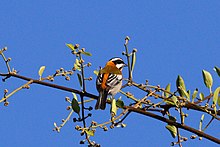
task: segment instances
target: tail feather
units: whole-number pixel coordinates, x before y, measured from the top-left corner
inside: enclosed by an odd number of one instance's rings
[[[97,110],[98,109],[104,110],[106,107],[106,103],[108,92],[104,90],[101,92],[100,91],[99,97],[96,103],[95,109]]]

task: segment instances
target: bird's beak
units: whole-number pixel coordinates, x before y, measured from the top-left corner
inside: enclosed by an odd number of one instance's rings
[[[125,64],[124,63],[124,67],[127,67],[129,65]]]

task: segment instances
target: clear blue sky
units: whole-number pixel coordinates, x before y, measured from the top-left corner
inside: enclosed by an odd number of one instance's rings
[[[165,86],[170,82],[172,85],[172,90],[175,90],[175,80],[179,74],[184,78],[187,88],[193,90],[197,88],[208,95],[208,91],[203,84],[201,70],[204,69],[210,71],[214,79],[214,89],[219,85],[219,80],[212,68],[217,65],[220,66],[219,58],[220,44],[220,1],[217,0],[207,1],[196,0],[192,1],[130,1],[123,0],[119,1],[85,1],[67,0],[63,1],[55,0],[51,1],[43,0],[30,1],[26,0],[1,0],[0,5],[0,47],[8,46],[6,55],[12,58],[11,66],[18,70],[20,74],[30,77],[38,78],[38,70],[40,66],[46,65],[45,75],[54,73],[56,69],[62,67],[66,69],[71,69],[75,59],[71,54],[65,43],[78,43],[94,55],[90,58],[86,58],[86,61],[92,62],[92,66],[86,72],[87,76],[94,76],[93,71],[100,66],[104,66],[105,62],[110,58],[114,56],[120,56],[124,58],[121,53],[124,49],[123,45],[125,36],[130,36],[131,40],[129,46],[131,50],[134,47],[138,49],[137,56],[137,61],[134,74],[134,80],[141,83],[148,79],[151,84]],[[21,146],[29,146],[33,147],[46,146],[60,147],[79,146],[79,141],[83,138],[74,129],[75,124],[71,121],[63,128],[59,134],[52,131],[53,127],[53,121],[58,123],[69,114],[66,110],[67,104],[64,100],[65,96],[71,97],[72,94],[37,85],[32,85],[30,90],[24,90],[18,93],[9,99],[10,104],[9,107],[0,107],[1,111],[0,132],[1,139],[0,146],[8,147]],[[119,128],[103,132],[99,129],[93,139],[105,147],[116,146],[155,146],[168,147],[173,139],[169,133],[165,128],[166,124],[148,117],[144,117],[133,113],[125,122],[128,126],[124,129]],[[23,81],[14,79],[10,79],[5,83],[0,82],[0,91],[3,96],[3,91],[6,87],[10,91],[21,85]],[[190,147],[195,146],[216,146],[218,145],[205,139],[201,141],[188,139],[189,141],[182,145]],[[109,119],[109,110],[103,111],[93,111],[93,119],[103,122]],[[197,128],[202,113],[190,113],[186,123]],[[215,121],[206,132],[220,139],[220,127],[219,123]],[[77,79],[73,77],[70,82],[66,82],[59,78],[55,81],[55,83],[79,89]],[[97,95],[94,80],[88,83],[88,91]],[[1,72],[6,71],[5,67],[2,59],[0,69]],[[189,138],[191,134],[184,131],[181,133]],[[144,94],[137,94],[135,96],[140,99]],[[210,118],[205,115],[205,122],[208,122]],[[92,106],[96,103],[91,103]]]

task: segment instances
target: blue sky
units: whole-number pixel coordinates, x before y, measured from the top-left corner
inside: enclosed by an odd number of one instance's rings
[[[67,69],[71,69],[75,59],[72,55],[70,51],[65,45],[65,43],[78,43],[88,51],[92,53],[92,57],[86,57],[85,60],[92,63],[92,67],[86,70],[86,76],[95,76],[92,72],[100,66],[104,66],[106,61],[110,58],[115,56],[119,56],[125,59],[121,54],[124,49],[124,38],[128,35],[131,39],[129,46],[130,50],[137,48],[137,60],[134,73],[134,80],[141,83],[147,79],[150,84],[165,86],[170,82],[172,86],[172,90],[175,90],[175,81],[178,74],[184,78],[187,89],[193,90],[196,88],[208,95],[209,90],[203,84],[201,71],[204,69],[210,71],[214,79],[214,88],[219,87],[219,78],[213,70],[213,66],[219,66],[220,30],[220,4],[219,0],[207,1],[196,0],[192,1],[127,1],[123,0],[119,1],[83,1],[69,0],[63,1],[55,0],[51,1],[43,0],[34,1],[22,0],[18,1],[14,0],[9,1],[1,0],[0,19],[0,47],[8,46],[6,55],[12,58],[11,66],[18,70],[20,74],[37,79],[39,66],[46,65],[45,75],[52,74],[61,67]],[[68,105],[63,99],[67,96],[71,97],[72,94],[37,85],[31,85],[31,89],[21,91],[9,99],[9,107],[1,107],[0,116],[1,114],[0,131],[1,141],[0,146],[8,147],[17,146],[51,146],[55,147],[66,146],[79,146],[79,141],[83,138],[74,129],[75,124],[71,121],[63,128],[59,134],[52,131],[53,127],[53,122],[59,122],[68,115],[68,111],[65,110]],[[93,139],[104,146],[169,146],[173,139],[169,133],[165,128],[166,124],[153,119],[136,114],[132,114],[125,122],[128,126],[122,130],[121,128],[110,130],[107,132],[97,131]],[[0,92],[6,88],[11,91],[25,82],[15,79],[10,79],[5,83],[0,82]],[[201,141],[189,139],[183,146],[216,146],[218,145],[205,139]],[[93,111],[93,119],[103,122],[109,119],[109,110],[103,111]],[[79,89],[79,85],[74,75],[68,83],[61,78],[56,79],[55,83]],[[202,113],[189,113],[189,117],[186,122],[196,128],[197,128]],[[206,132],[220,138],[219,129],[219,124],[215,121]],[[88,83],[88,91],[97,95],[94,80]],[[7,71],[2,61],[0,71],[2,72]],[[193,134],[183,131],[182,134],[188,137]],[[144,95],[136,92],[135,97],[140,98]],[[205,116],[205,123],[209,121],[209,116]],[[126,69],[123,74],[127,76]],[[89,105],[94,105],[95,101]],[[125,97],[122,98],[128,102]]]

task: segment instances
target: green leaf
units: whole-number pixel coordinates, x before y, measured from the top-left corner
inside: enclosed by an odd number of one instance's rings
[[[190,99],[190,97],[187,91],[185,90],[180,86],[179,89],[183,96],[185,96],[189,101]]]
[[[166,104],[175,105],[175,103],[173,101],[165,100],[164,101]]]
[[[81,66],[78,59],[77,58],[74,64],[74,68],[79,71],[81,71],[80,65]]]
[[[171,86],[170,82],[166,87],[165,90],[170,92]],[[169,97],[170,94],[166,92],[165,91],[165,96],[168,97]]]
[[[186,89],[183,78],[182,78],[179,74],[176,81],[176,86],[178,91],[180,95],[180,96],[184,96],[184,94],[183,90],[187,91],[186,90]],[[180,90],[181,87],[182,90]]]
[[[173,96],[171,97],[173,101],[176,106],[179,106],[177,105],[178,101],[178,100],[176,96]]]
[[[199,95],[201,101],[203,101],[205,97],[203,93],[201,92]]]
[[[78,100],[77,95],[76,94],[72,92],[73,98],[77,100]]]
[[[98,76],[99,72],[99,70],[95,70],[93,71],[96,76]]]
[[[40,81],[42,79],[42,75],[46,67],[45,66],[41,66],[38,72],[38,73],[40,77]]]
[[[172,97],[166,100],[163,101],[168,104],[177,106],[178,107],[177,105],[178,101],[177,97],[176,96],[172,96]]]
[[[193,103],[195,98],[196,98],[198,93],[198,89],[196,88],[193,93],[192,96],[192,103]]]
[[[113,118],[117,113],[116,99],[115,101],[115,99],[112,99],[111,108],[111,114]]]
[[[77,72],[78,79],[81,87],[82,87],[82,76],[78,73]]]
[[[199,129],[201,132],[202,128],[202,124],[204,119],[204,113],[201,117],[199,125]]]
[[[131,68],[131,72],[132,70],[133,72],[134,68],[136,61],[136,52],[132,52],[132,57]]]
[[[216,66],[215,65],[214,69],[217,73],[220,78],[220,68]]]
[[[177,135],[177,128],[175,126],[171,125],[167,125],[166,128],[168,129],[174,139]]]
[[[74,51],[75,49],[73,44],[67,44],[66,42],[66,46],[70,49]]]
[[[71,105],[74,112],[76,112],[79,116],[80,110],[80,109],[78,101],[74,98],[73,97]]]
[[[94,136],[94,132],[95,131],[91,130],[86,129],[85,132],[90,136]]]
[[[202,70],[203,77],[204,83],[205,84],[207,88],[211,88],[213,83],[213,80],[211,74],[207,71],[206,70]]]
[[[81,53],[88,56],[92,56],[92,54],[91,53],[82,51]]]
[[[190,100],[191,91],[189,90],[187,90],[188,98],[187,96],[188,100],[189,102]]]
[[[124,104],[124,102],[119,98],[116,102],[116,106],[120,108],[123,108]]]
[[[218,105],[220,106],[219,103],[220,99],[219,101],[218,98],[219,100],[220,88],[219,86],[214,92],[213,99],[213,104],[215,104],[216,106],[218,100]]]
[[[218,98],[218,103],[217,101],[219,108],[220,106],[220,95]]]

